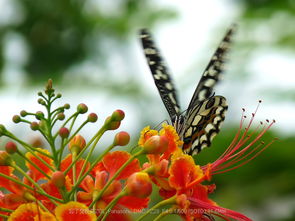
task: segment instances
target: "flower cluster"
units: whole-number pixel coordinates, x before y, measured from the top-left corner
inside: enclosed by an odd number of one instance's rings
[[[255,128],[257,133],[249,132],[255,113],[247,126],[244,130],[245,117],[243,112],[240,127],[233,141],[222,155],[216,161],[203,166],[196,164],[192,156],[183,153],[181,149],[183,142],[172,125],[163,124],[160,131],[154,130],[147,127],[142,130],[135,152],[113,150],[116,146],[128,146],[130,139],[129,133],[122,131],[117,133],[112,143],[98,156],[92,157],[100,139],[106,131],[119,129],[125,113],[121,110],[114,111],[111,116],[107,117],[101,128],[87,141],[79,133],[86,124],[97,122],[97,115],[91,112],[80,126],[74,127],[77,118],[88,111],[87,105],[83,104],[78,105],[76,112],[66,119],[64,112],[71,107],[69,103],[52,110],[53,102],[61,97],[52,87],[52,83],[50,79],[43,93],[39,92],[39,103],[45,107],[46,113],[40,111],[33,113],[22,111],[12,119],[16,123],[28,123],[32,130],[40,132],[49,145],[31,145],[17,137],[0,124],[0,136],[10,139],[5,146],[5,150],[0,151],[0,214],[0,220],[18,221],[51,220],[67,221],[84,220],[130,220],[135,217],[130,214],[138,213],[137,220],[141,220],[163,206],[169,207],[159,212],[155,220],[159,220],[166,215],[175,214],[186,220],[212,220],[214,215],[227,220],[251,220],[238,212],[223,208],[209,198],[210,194],[214,192],[216,186],[210,182],[213,175],[234,169],[253,159],[272,143],[265,144],[260,142],[261,138],[274,122]],[[158,189],[162,200],[149,208],[149,204],[153,187]],[[140,163],[138,156],[146,156],[146,162]],[[23,159],[25,163],[25,169],[19,165],[19,159]],[[36,121],[27,120],[27,117],[34,117]]]

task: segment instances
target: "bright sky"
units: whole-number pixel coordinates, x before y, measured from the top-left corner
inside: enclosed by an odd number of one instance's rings
[[[171,7],[178,11],[180,18],[169,23],[164,23],[152,32],[171,70],[182,100],[183,109],[187,105],[199,78],[203,70],[195,70],[194,67],[205,66],[229,25],[233,22],[237,22],[235,18],[238,17],[239,9],[233,5],[230,5],[230,1],[222,1],[218,0],[202,1],[202,5],[197,1],[184,2],[175,0],[160,0],[158,4]],[[288,89],[294,88],[295,80],[293,70],[295,70],[294,54],[290,54],[273,50],[274,51],[258,51],[249,69],[256,75],[245,81],[235,82],[226,79],[233,79],[235,73],[230,72],[224,77],[224,81],[217,87],[217,94],[221,94],[228,98],[230,107],[228,116],[238,119],[240,115],[240,108],[245,107],[251,111],[255,109],[258,100],[262,98],[264,102],[259,111],[258,119],[274,118],[278,121],[276,128],[285,133],[294,134],[295,125],[291,119],[295,111],[295,105],[288,102],[273,103],[270,97],[261,95],[261,90],[268,89],[276,90],[281,88]],[[6,125],[10,123],[11,116],[22,109],[37,110],[36,97],[32,90],[24,90],[17,79],[21,76],[20,71],[17,67],[10,68],[9,63],[5,70],[4,80],[11,85],[6,89],[0,91],[1,108],[0,113],[0,122]],[[86,100],[93,110],[106,115],[118,108],[122,108],[128,113],[122,129],[130,130],[130,126],[137,129],[136,120],[140,114],[136,109],[136,104],[130,104],[123,100],[114,98],[110,99],[109,95],[92,96],[86,91],[79,91],[78,96],[75,90],[64,92],[64,97],[71,97],[74,105]],[[136,67],[142,79],[143,86],[152,93],[156,101],[160,101],[157,92],[143,56],[138,39],[134,38],[133,49],[129,54],[133,55],[136,63]],[[10,39],[16,38],[15,42],[7,48],[7,58],[11,64],[16,63],[20,65],[25,61],[25,53],[19,53],[23,50],[12,49],[24,47],[13,33]],[[167,116],[164,106],[160,104],[159,111],[155,117],[159,123]],[[122,69],[128,69],[128,65],[122,61]],[[217,35],[216,27],[224,27]],[[8,0],[0,0],[0,6],[4,4]],[[10,52],[18,50],[18,55]],[[8,16],[10,9],[6,5]],[[191,78],[195,72],[196,76],[193,80]],[[209,44],[211,51],[206,51]],[[6,21],[3,14],[1,20]],[[235,40],[239,42],[239,34]],[[33,90],[37,92],[41,88],[37,88]]]

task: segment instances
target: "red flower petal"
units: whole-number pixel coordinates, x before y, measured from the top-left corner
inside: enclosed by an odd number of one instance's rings
[[[69,154],[62,160],[61,164],[60,169],[61,167],[61,171],[65,171],[70,165],[72,162],[72,156],[73,155]],[[84,159],[80,158],[76,163],[76,178],[78,178],[81,172],[82,167],[85,161]],[[72,182],[73,180],[73,172],[72,167],[67,174],[70,178]],[[86,171],[89,169],[90,165],[90,164],[88,161],[85,169],[83,173],[84,175]]]
[[[32,162],[35,164],[43,171],[47,174],[50,175],[52,172],[45,164],[35,157],[32,153],[28,152],[27,154],[26,152],[26,156],[29,160],[30,161],[26,161],[26,166],[32,171],[35,182],[43,178],[45,178],[45,176],[36,169],[30,162]],[[36,151],[34,153],[51,166],[53,166],[53,160],[50,158]],[[49,155],[50,154],[48,150],[37,148],[39,151],[44,152],[44,153]]]
[[[102,162],[98,162],[100,163],[97,163],[93,169],[92,168],[91,174],[94,178],[95,177],[97,172],[107,171],[106,170],[106,169],[103,163]]]
[[[136,211],[141,210],[148,207],[149,198],[138,198],[131,196],[125,196],[121,198],[118,203],[119,204],[131,210]]]
[[[112,177],[131,156],[128,152],[122,151],[114,151],[116,152],[108,153],[103,159],[103,163],[107,171],[110,175],[110,177]],[[139,163],[137,159],[134,159],[120,174],[116,179],[125,179],[129,177],[132,174],[136,172],[140,171],[140,167]]]
[[[169,169],[169,175],[170,173],[169,182],[170,186],[174,187],[176,189],[183,189],[185,188],[192,182],[203,177],[203,173],[200,167],[200,166],[195,165],[193,158],[191,156],[183,154],[179,157],[175,159],[172,160],[172,163]]]

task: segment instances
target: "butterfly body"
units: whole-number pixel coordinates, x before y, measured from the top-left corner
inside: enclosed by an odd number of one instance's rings
[[[160,54],[153,41],[150,33],[146,29],[141,30],[140,36],[144,50],[145,55],[153,77],[156,86],[170,117],[172,125],[173,125],[184,143],[182,148],[184,152],[192,155],[200,152],[203,148],[211,145],[212,140],[219,131],[221,124],[224,120],[227,107],[226,99],[222,96],[213,96],[213,88],[219,80],[224,68],[224,64],[225,56],[228,50],[234,28],[234,26],[229,29],[212,57],[203,74],[197,86],[187,109],[185,112],[181,113],[176,91],[170,75],[166,66]]]

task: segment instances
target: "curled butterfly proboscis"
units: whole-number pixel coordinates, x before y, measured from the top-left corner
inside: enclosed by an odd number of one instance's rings
[[[175,127],[183,142],[184,140],[183,151],[192,155],[198,153],[205,147],[210,146],[213,139],[220,130],[220,127],[225,118],[225,114],[228,107],[226,100],[223,96],[217,96],[213,95],[213,91],[214,87],[219,80],[224,68],[224,64],[227,52],[228,52],[232,37],[236,26],[232,25],[228,30],[213,55],[201,77],[186,111],[181,114],[176,90],[170,74],[166,65],[148,30],[144,29],[140,30],[140,36],[145,55],[155,83],[164,104],[169,114],[172,123]]]

